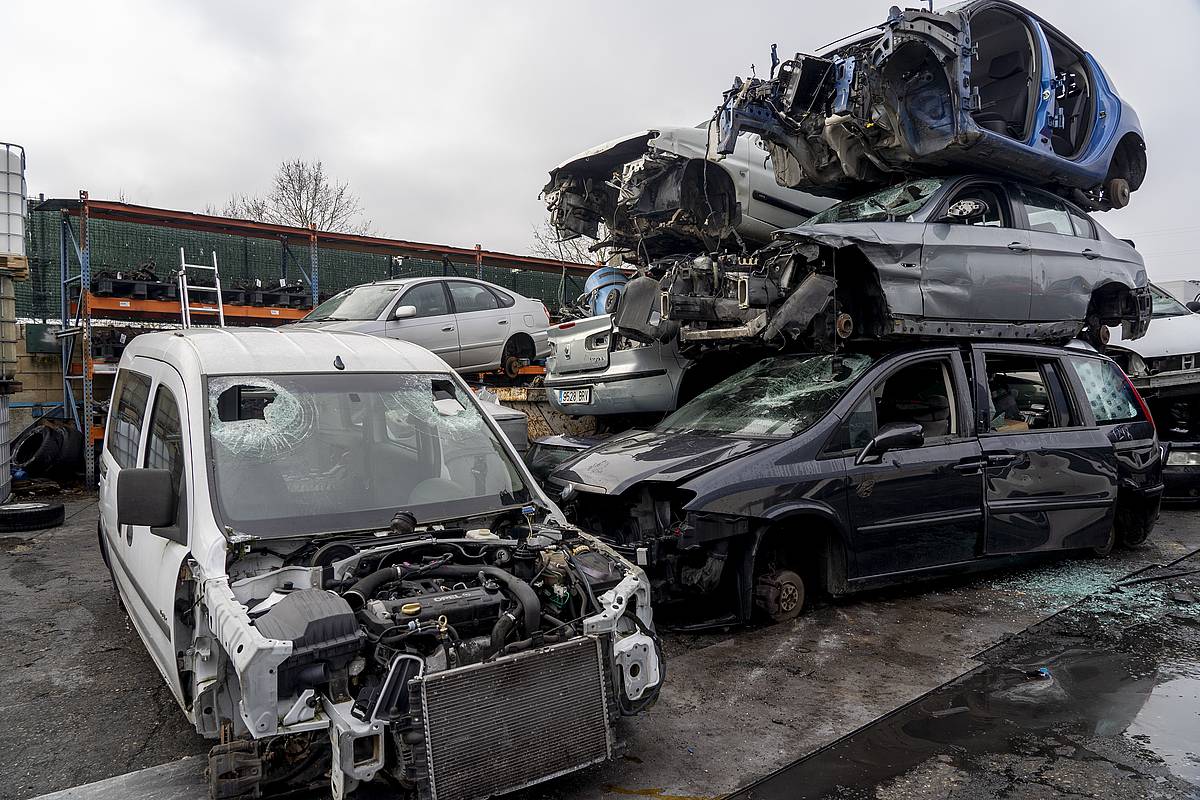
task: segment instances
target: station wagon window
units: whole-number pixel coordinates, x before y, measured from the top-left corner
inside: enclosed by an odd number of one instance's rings
[[[429,282],[414,287],[404,294],[397,306],[411,305],[417,308],[417,317],[425,317],[443,315],[451,313],[445,290],[440,282]]]
[[[1044,232],[1065,235],[1075,235],[1075,229],[1065,204],[1060,200],[1049,195],[1029,190],[1023,190],[1023,202],[1029,222],[1030,229],[1035,232]]]
[[[953,386],[952,365],[948,359],[936,358],[902,367],[877,385],[852,409],[826,451],[860,450],[885,426],[891,424],[918,423],[927,440],[948,437],[957,431],[957,408]]]
[[[1124,374],[1114,363],[1100,359],[1078,356],[1068,358],[1081,383],[1097,423],[1102,425],[1137,421],[1144,419],[1138,399]]]
[[[136,466],[141,428],[149,398],[151,382],[149,377],[130,370],[120,370],[113,395],[115,401],[105,439],[105,447],[122,469]]]
[[[1077,424],[1061,380],[1052,361],[1029,356],[1004,354],[986,354],[985,367],[988,390],[989,414],[989,431],[993,433],[1016,433],[1071,426]]]
[[[163,469],[171,471],[173,488],[178,495],[182,477],[184,464],[183,437],[179,408],[171,391],[166,387],[160,385],[157,391],[153,411],[150,422],[144,466],[151,469]]]
[[[451,281],[447,284],[453,298],[454,308],[457,313],[466,313],[479,311],[492,310],[498,308],[499,304],[495,296],[484,285],[462,282]]]

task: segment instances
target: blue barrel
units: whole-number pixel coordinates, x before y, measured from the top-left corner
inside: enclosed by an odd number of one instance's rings
[[[592,315],[600,315],[606,313],[606,304],[609,296],[614,292],[619,292],[629,280],[621,271],[611,267],[601,267],[589,275],[585,282],[584,288],[589,300]]]

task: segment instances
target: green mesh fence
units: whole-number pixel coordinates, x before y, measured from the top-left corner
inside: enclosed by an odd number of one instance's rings
[[[310,254],[307,240],[276,240],[92,218],[89,227],[92,275],[105,271],[128,271],[151,263],[160,279],[170,279],[179,261],[179,247],[183,247],[189,263],[209,265],[215,250],[223,280],[228,284],[255,279],[272,284],[282,278],[290,282],[301,280],[310,285]],[[385,252],[367,253],[323,247],[318,250],[318,283],[322,299],[357,284],[383,279],[440,275],[476,276],[475,261],[459,262],[395,255]],[[60,216],[58,211],[31,211],[28,230],[30,280],[16,284],[18,318],[53,319],[58,317],[60,288],[59,251]],[[560,295],[568,304],[583,292],[584,278],[578,275],[496,267],[484,263],[481,278],[546,304],[553,315],[559,311]],[[67,245],[72,274],[79,272],[73,248]],[[78,217],[71,220],[78,237]]]

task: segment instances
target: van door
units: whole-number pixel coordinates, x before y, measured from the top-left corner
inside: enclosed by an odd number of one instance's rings
[[[888,373],[864,394],[849,418],[849,445],[861,449],[883,426],[894,423],[920,423],[925,437],[922,447],[886,452],[878,462],[856,465],[849,458],[847,468],[849,507],[852,523],[857,577],[878,576],[972,560],[979,555],[983,533],[982,460],[972,424],[962,361],[954,351],[908,359]]]
[[[458,327],[443,282],[434,280],[418,284],[407,289],[389,312],[385,327],[385,336],[414,343],[429,350],[440,357],[451,367],[459,366],[459,338]],[[399,319],[394,318],[396,309],[405,306],[413,306],[416,310],[415,316]]]
[[[986,409],[980,441],[986,463],[987,555],[1101,546],[1107,541],[1113,523],[1117,483],[1117,465],[1114,449],[1105,432],[1084,416],[1072,399],[1061,363],[1058,359],[977,346],[974,356],[980,394],[976,407]]]
[[[178,699],[182,699],[177,662],[175,605],[181,567],[189,551],[187,545],[177,540],[188,541],[188,521],[191,517],[187,451],[191,446],[183,432],[188,430],[185,394],[182,379],[171,366],[146,359],[145,363],[154,381],[150,394],[136,467],[168,470],[172,473],[177,499],[176,523],[169,528],[152,530],[146,526],[120,526],[120,536],[111,542],[109,553],[116,573],[119,569],[125,575],[127,608],[135,605],[138,613],[131,615],[165,679]],[[114,501],[120,476],[120,469],[109,471],[105,478]]]

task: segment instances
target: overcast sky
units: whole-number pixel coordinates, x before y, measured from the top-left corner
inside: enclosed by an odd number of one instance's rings
[[[752,62],[766,72],[770,43],[777,42],[782,55],[811,50],[886,18],[885,0],[753,3],[709,2],[563,2],[491,3],[120,2],[69,4],[19,0],[5,3],[0,139],[26,146],[30,193],[69,197],[86,188],[91,196],[192,211],[223,203],[231,194],[263,191],[281,159],[322,158],[329,172],[350,182],[380,234],[422,241],[524,252],[546,211],[537,197],[550,166],[589,146],[648,126],[695,123],[709,116],[734,75],[746,75]],[[1200,277],[1197,208],[1200,117],[1200,3],[1196,0],[1030,0],[1028,5],[1092,52],[1140,115],[1148,143],[1149,175],[1128,209],[1096,215],[1111,232],[1136,239],[1153,278]]]

